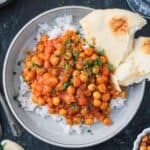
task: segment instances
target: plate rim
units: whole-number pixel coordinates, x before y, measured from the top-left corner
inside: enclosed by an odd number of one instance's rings
[[[94,8],[87,7],[83,6],[76,5],[72,5],[70,6],[66,6],[54,8],[43,12],[39,14],[30,20],[20,29],[11,42],[7,51],[5,57],[3,65],[3,70],[2,74],[3,84],[4,93],[6,98],[7,103],[11,111],[16,119],[26,131],[35,137],[42,141],[46,142],[46,143],[61,147],[70,148],[80,148],[93,146],[104,142],[110,139],[116,135],[128,125],[133,118],[137,112],[139,108],[142,101],[143,95],[144,95],[145,85],[145,81],[143,81],[141,87],[142,85],[142,91],[140,96],[140,102],[138,106],[135,110],[130,116],[124,125],[117,129],[113,134],[108,136],[100,141],[99,140],[95,140],[95,142],[91,142],[87,144],[65,144],[54,141],[50,141],[47,139],[37,134],[39,133],[35,132],[30,128],[26,126],[22,120],[18,117],[16,112],[12,106],[10,100],[8,99],[10,99],[7,93],[6,79],[5,75],[7,66],[7,61],[11,50],[13,46],[13,45],[22,32],[33,22],[37,20],[39,18],[49,13],[64,9],[68,9],[75,8],[83,9],[94,10]]]

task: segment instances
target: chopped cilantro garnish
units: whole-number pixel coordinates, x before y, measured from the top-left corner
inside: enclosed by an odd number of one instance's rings
[[[99,66],[102,64],[100,59],[98,58],[94,60],[93,63],[94,67]]]
[[[93,133],[91,129],[88,129],[87,132],[91,134],[92,136],[93,134]]]
[[[70,109],[77,109],[78,107],[77,103],[71,103],[70,105]]]
[[[75,60],[79,57],[79,52],[76,50],[73,51],[73,56]]]
[[[114,69],[113,65],[109,63],[108,65],[108,69],[111,71],[115,70]]]
[[[63,83],[62,89],[65,90],[68,86],[72,84],[72,80],[70,78],[69,80]]]
[[[21,60],[18,60],[17,63],[18,66],[22,65],[21,64]]]
[[[27,82],[29,81],[24,79],[24,80],[22,81]]]
[[[105,52],[104,49],[101,49],[100,51],[99,49],[99,53],[102,55],[104,55]]]
[[[91,44],[87,42],[86,42],[89,47],[93,48],[95,47]]]
[[[13,98],[14,100],[18,101],[19,93],[16,93]]]
[[[32,67],[34,67],[34,66],[38,68],[40,68],[42,67],[38,64],[34,62],[32,62]]]
[[[64,69],[69,69],[69,64],[65,64],[64,67]]]

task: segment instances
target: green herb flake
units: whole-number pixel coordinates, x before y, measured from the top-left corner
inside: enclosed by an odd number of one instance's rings
[[[67,89],[68,86],[72,84],[72,80],[70,78],[68,81],[64,82],[62,88],[63,90]]]
[[[69,64],[65,64],[63,68],[67,70],[68,68],[69,70],[70,65]]]
[[[71,103],[70,105],[70,109],[78,109],[78,107],[77,103]]]
[[[15,101],[18,101],[19,93],[16,93],[13,98]]]
[[[102,50],[99,50],[100,55],[104,55],[105,54],[105,50],[104,49],[100,49]]]
[[[73,51],[73,56],[75,60],[79,57],[79,52],[76,50]]]
[[[93,65],[94,67],[99,66],[102,64],[100,59],[98,58],[93,61]]]
[[[108,65],[108,69],[111,71],[115,70],[114,69],[113,65],[109,63]]]
[[[32,62],[32,68],[35,67],[39,68],[40,70],[41,66],[40,65],[34,62]]]
[[[88,129],[87,132],[91,134],[92,136],[93,134],[93,133],[91,129]]]
[[[93,48],[95,47],[91,44],[87,42],[86,43],[89,47]]]
[[[29,80],[24,80],[26,79],[22,80],[27,83],[28,81]]]
[[[18,66],[22,65],[21,64],[21,60],[18,60],[17,63]]]

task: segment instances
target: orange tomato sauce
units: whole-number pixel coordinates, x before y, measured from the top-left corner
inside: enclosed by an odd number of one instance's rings
[[[78,124],[82,123],[88,125],[92,125],[95,119],[107,125],[111,125],[111,119],[108,117],[111,111],[110,104],[111,99],[120,96],[125,96],[125,91],[121,92],[116,91],[111,81],[111,75],[113,70],[109,68],[109,64],[106,56],[102,53],[98,53],[94,47],[90,45],[87,48],[86,41],[82,38],[76,32],[72,31],[67,31],[65,34],[57,38],[49,40],[48,35],[42,35],[39,41],[36,46],[36,50],[27,55],[24,60],[24,67],[22,73],[23,78],[28,84],[31,90],[32,94],[32,101],[37,104],[41,106],[48,105],[49,109],[49,113],[54,114],[59,114],[65,117],[69,125]]]

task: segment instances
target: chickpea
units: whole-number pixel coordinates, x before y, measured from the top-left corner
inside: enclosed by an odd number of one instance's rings
[[[147,147],[145,146],[140,146],[140,149],[138,150],[147,150]]]
[[[86,74],[82,73],[80,76],[80,77],[81,82],[85,82],[83,83],[87,82],[88,78]]]
[[[126,95],[126,91],[123,91],[119,94],[121,98],[126,98],[127,94]]]
[[[101,93],[105,93],[106,91],[106,86],[103,82],[102,84],[98,85],[98,89]]]
[[[73,123],[76,124],[80,124],[81,120],[79,117],[75,117],[74,119],[73,117]]]
[[[68,51],[68,52],[65,53],[64,56],[66,60],[70,60],[72,57],[72,53]]]
[[[95,107],[99,107],[101,103],[102,102],[98,99],[94,99],[93,104]]]
[[[72,125],[73,124],[73,120],[69,118],[67,120],[67,124]]]
[[[76,68],[78,69],[82,69],[83,65],[79,62],[76,63]]]
[[[38,103],[41,107],[42,106],[46,104],[46,100],[45,100],[42,98],[38,98]]]
[[[147,150],[150,150],[150,144],[147,148]]]
[[[91,57],[92,61],[93,60],[97,59],[97,55],[95,54],[94,53]]]
[[[81,73],[77,70],[74,70],[73,72],[73,76],[76,77]]]
[[[92,92],[88,89],[83,93],[87,96],[91,96],[92,94]]]
[[[36,74],[37,73],[33,72],[30,71],[26,74],[25,79],[27,80],[31,80],[35,78]]]
[[[79,54],[80,59],[81,58],[85,58],[85,53],[83,52]]]
[[[54,114],[55,113],[55,109],[53,108],[49,108],[49,111],[48,109],[49,113]]]
[[[100,56],[100,59],[102,63],[106,63],[107,62],[107,58],[104,56]]]
[[[110,125],[112,123],[110,119],[108,118],[104,118],[103,123],[106,125]]]
[[[48,40],[48,35],[44,34],[46,35],[43,35],[41,36],[40,41],[44,42]]]
[[[57,65],[59,62],[59,57],[52,55],[50,58],[50,63],[53,65]]]
[[[95,89],[95,84],[92,83],[88,85],[88,88],[90,91],[94,91]]]
[[[49,80],[52,86],[55,86],[58,82],[58,81],[57,77],[53,76],[49,78]]]
[[[85,119],[85,124],[88,125],[92,125],[94,123],[93,119],[89,118]]]
[[[91,56],[93,53],[93,48],[87,48],[85,49],[85,53],[87,56]]]
[[[99,67],[97,66],[98,67],[94,67],[92,70],[92,71],[94,74],[98,74],[99,72]]]
[[[44,49],[44,45],[42,44],[38,44],[37,48],[41,53]]]
[[[53,97],[53,104],[57,106],[58,105],[60,104],[60,100],[59,97]]]
[[[108,103],[106,102],[102,102],[100,106],[100,109],[103,111],[107,109],[108,105]]]
[[[75,92],[75,88],[74,87],[70,85],[71,86],[68,86],[67,90],[68,94],[74,94]]]
[[[33,95],[32,96],[32,102],[37,103],[38,103],[38,99],[37,96]]]
[[[100,99],[101,95],[98,91],[94,91],[96,92],[93,92],[93,97],[96,99]]]
[[[108,93],[102,95],[102,100],[107,102],[107,100],[108,102],[110,98],[110,94]]]
[[[60,56],[61,54],[61,50],[56,50],[54,53],[55,56]]]
[[[59,110],[59,114],[63,116],[66,116],[67,112],[66,110],[62,108],[62,109]]]
[[[75,78],[73,80],[73,86],[75,87],[79,87],[81,85],[81,81],[79,77]]]

